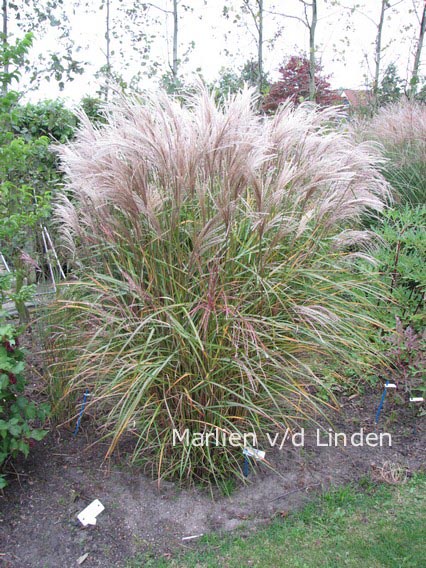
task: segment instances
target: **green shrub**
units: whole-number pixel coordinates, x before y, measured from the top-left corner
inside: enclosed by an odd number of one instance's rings
[[[75,416],[76,402],[88,387],[91,397],[86,411],[100,428],[99,435],[110,438],[109,455],[121,441],[131,441],[134,461],[146,461],[158,477],[220,482],[234,474],[241,476],[242,447],[172,446],[172,430],[208,433],[216,428],[226,434],[274,431],[313,417],[321,402],[317,394],[324,366],[332,362],[361,369],[361,362],[375,357],[367,337],[373,322],[364,309],[367,295],[380,293],[354,270],[354,253],[367,234],[353,230],[366,208],[381,209],[388,187],[374,167],[379,159],[369,144],[358,145],[346,134],[329,128],[337,116],[334,110],[319,111],[307,105],[282,107],[273,118],[263,119],[256,114],[252,97],[246,92],[219,106],[204,92],[181,104],[161,94],[143,106],[131,100],[117,103],[104,126],[95,128],[85,120],[74,143],[59,148],[68,182],[57,211],[65,242],[74,253],[79,279],[68,283],[50,315],[51,392],[57,409]]]
[[[4,465],[7,460],[16,456],[19,451],[27,456],[34,441],[40,441],[48,432],[34,426],[35,422],[43,423],[49,412],[48,406],[44,404],[38,406],[23,395],[26,382],[24,373],[25,369],[24,352],[19,346],[17,329],[11,324],[6,322],[4,315],[0,308],[0,468]],[[9,286],[4,277],[0,277],[0,295]],[[5,488],[6,480],[0,469],[0,489]]]
[[[6,258],[14,274],[13,295],[21,321],[28,321],[29,315],[24,301],[30,291],[26,284],[31,271],[40,264],[39,254],[42,250],[42,246],[36,236],[41,224],[46,222],[50,214],[50,197],[59,177],[54,167],[54,158],[49,148],[49,139],[39,134],[33,137],[21,135],[16,132],[21,110],[19,106],[19,93],[12,91],[3,91],[0,100],[0,251]],[[17,41],[15,47],[3,41],[0,47],[0,81],[6,88],[11,81],[19,76],[19,70],[23,58],[31,45],[31,33],[22,40]],[[6,65],[11,69],[12,73],[5,73]]]
[[[376,231],[383,244],[379,247],[375,253],[381,278],[387,289],[392,302],[386,302],[383,306],[383,319],[389,327],[394,327],[396,317],[406,326],[410,325],[415,329],[420,330],[425,327],[426,319],[424,307],[426,288],[426,205],[414,207],[408,206],[390,209],[382,214],[382,218],[376,227]]]
[[[37,103],[28,103],[24,105],[18,105],[15,110],[12,121],[12,128],[15,135],[21,137],[27,141],[36,140],[43,136],[57,141],[63,143],[73,138],[77,125],[77,119],[75,115],[65,107],[63,102],[59,101],[44,100]],[[54,160],[54,154],[51,152],[51,159]]]
[[[45,222],[50,216],[50,205],[51,191],[46,178],[51,177],[51,172],[43,163],[43,155],[48,151],[48,139],[43,137],[29,143],[20,138],[15,138],[4,144],[0,144],[0,251],[7,258],[15,276],[13,293],[16,299],[16,307],[22,321],[28,321],[28,313],[21,294],[26,294],[27,287],[26,282],[32,267],[42,265],[40,257],[40,250],[36,236],[41,223]]]
[[[372,338],[388,357],[389,368],[393,370],[394,377],[400,386],[412,394],[416,391],[423,392],[426,387],[426,338],[425,327],[426,321],[425,304],[426,280],[426,205],[414,207],[407,205],[385,211],[376,225],[376,232],[382,244],[376,249],[374,254],[377,265],[371,275],[372,279],[378,276],[384,288],[384,301],[378,301],[379,316],[386,329]]]

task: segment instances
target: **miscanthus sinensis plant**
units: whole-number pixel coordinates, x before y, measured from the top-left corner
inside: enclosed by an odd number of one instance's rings
[[[370,140],[377,141],[381,144],[387,159],[383,167],[383,173],[396,192],[397,201],[413,205],[424,204],[426,200],[425,184],[426,170],[426,104],[404,98],[399,101],[382,107],[372,119],[358,121],[354,126],[357,138],[361,140]]]
[[[202,89],[183,104],[161,93],[141,104],[136,100],[121,100],[108,109],[106,125],[94,126],[84,117],[75,141],[58,149],[68,181],[56,210],[65,245],[73,252],[80,279],[69,282],[52,315],[51,383],[56,402],[73,414],[86,387],[92,393],[87,410],[102,437],[110,437],[109,455],[119,444],[132,450],[135,461],[144,460],[158,477],[218,482],[242,471],[242,449],[172,445],[172,431],[243,433],[273,431],[315,416],[320,401],[316,394],[321,386],[322,366],[331,362],[354,367],[374,354],[367,338],[372,321],[363,303],[375,292],[351,267],[356,254],[368,255],[363,247],[369,235],[356,227],[364,210],[382,210],[389,189],[375,167],[381,161],[371,144],[355,142],[338,127],[336,110],[286,104],[271,119],[258,116],[252,92],[246,91],[219,105]]]

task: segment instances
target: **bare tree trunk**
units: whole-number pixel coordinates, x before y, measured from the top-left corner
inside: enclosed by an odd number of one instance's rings
[[[318,18],[317,13],[317,0],[312,0],[311,9],[312,7],[312,18],[309,26],[310,46],[310,53],[309,76],[309,97],[311,101],[316,101],[316,86],[315,82],[316,66],[316,56],[315,35]]]
[[[105,35],[106,43],[106,81],[105,98],[108,102],[110,85],[111,71],[111,45],[110,22],[110,0],[106,0],[106,31]]]
[[[264,0],[255,0],[253,4],[250,0],[243,0],[243,5],[251,16],[257,33],[257,65],[256,63],[257,71],[257,77],[253,77],[253,84],[257,83],[257,87],[259,94],[262,94],[263,82],[264,82],[263,59],[263,42],[264,23],[263,25],[264,17]]]
[[[174,80],[176,81],[178,76],[178,68],[179,64],[178,55],[178,30],[179,32],[178,25],[178,0],[173,0],[173,55],[172,72]]]
[[[6,47],[8,40],[8,0],[3,0],[2,9],[2,38],[3,46]],[[7,60],[5,60],[3,66],[4,80],[3,78],[2,91],[3,95],[7,94],[8,88],[8,84],[7,75],[9,72],[9,64]]]
[[[263,0],[258,0],[259,13],[258,18],[259,16],[258,35],[258,90],[261,95],[263,86],[263,17],[264,15]]]
[[[385,14],[386,9],[390,6],[388,0],[382,0],[381,5],[381,10],[379,23],[377,27],[377,32],[375,44],[375,70],[373,86],[373,92],[375,101],[377,102],[377,96],[379,88],[379,83],[381,63],[382,36]]]
[[[410,90],[409,94],[410,98],[414,98],[416,94],[417,90],[417,86],[419,79],[419,72],[420,62],[423,45],[424,37],[426,29],[426,2],[423,8],[423,12],[421,21],[420,26],[420,30],[417,45],[413,67],[412,75],[410,83]]]

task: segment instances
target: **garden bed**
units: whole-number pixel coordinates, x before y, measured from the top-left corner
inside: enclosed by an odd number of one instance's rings
[[[250,473],[246,487],[232,482],[212,497],[208,491],[200,489],[186,489],[169,482],[158,485],[137,469],[124,465],[123,455],[106,463],[104,459],[107,445],[92,445],[91,422],[83,420],[77,438],[72,433],[74,425],[55,429],[33,449],[28,459],[15,462],[9,479],[10,483],[0,499],[0,558],[6,567],[26,568],[75,566],[79,558],[88,553],[84,567],[124,567],[129,558],[149,552],[160,558],[194,545],[197,539],[187,541],[182,538],[219,531],[230,531],[238,527],[248,532],[277,515],[286,516],[288,512],[298,508],[318,492],[370,476],[387,482],[398,464],[408,473],[425,468],[424,448],[426,439],[424,418],[416,418],[416,429],[412,411],[397,392],[388,393],[377,431],[373,421],[382,392],[378,389],[355,397],[341,399],[341,412],[330,415],[335,431],[351,434],[363,428],[365,432],[389,432],[392,436],[392,447],[317,447],[315,430],[307,427],[305,431],[305,447],[296,448],[286,443],[283,449],[267,449],[267,457],[275,472],[262,465]],[[96,526],[83,528],[75,516],[94,499],[100,499],[106,508],[98,518]]]

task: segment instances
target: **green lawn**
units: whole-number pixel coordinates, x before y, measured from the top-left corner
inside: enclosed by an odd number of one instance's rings
[[[366,482],[363,489],[352,487],[345,487],[326,494],[302,510],[283,519],[275,520],[267,527],[245,538],[235,534],[227,536],[211,535],[202,539],[195,550],[183,556],[177,556],[172,560],[159,560],[152,557],[145,557],[128,562],[128,568],[173,566],[202,568],[213,567],[242,568],[248,566],[263,567],[316,568],[320,567],[335,568],[347,567],[368,568],[426,567],[426,475],[418,475],[405,484],[391,487],[383,485],[376,487]]]

